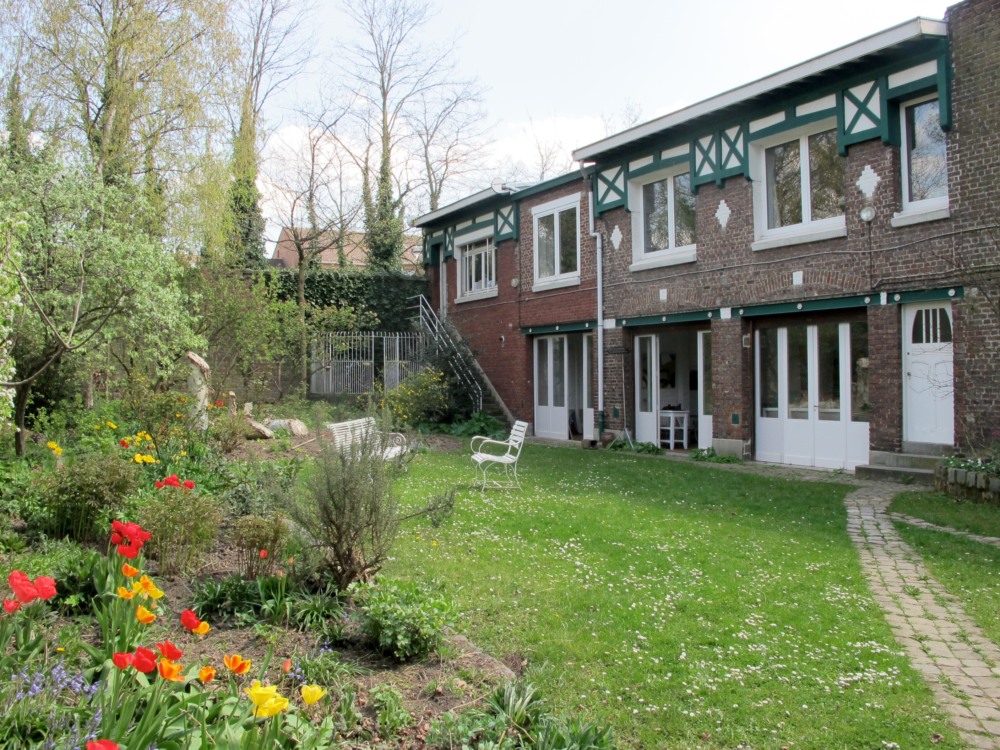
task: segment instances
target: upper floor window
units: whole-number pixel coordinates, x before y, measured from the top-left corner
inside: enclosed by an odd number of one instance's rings
[[[562,285],[579,282],[580,252],[580,194],[575,194],[533,208],[535,259],[534,257],[536,287],[549,284]]]
[[[496,288],[496,262],[494,242],[492,236],[488,238],[464,245],[460,247],[461,271],[461,296],[473,295]]]
[[[767,229],[773,229],[819,221],[843,216],[845,207],[844,160],[838,155],[836,129],[803,136],[765,149],[765,173],[767,197]]]
[[[753,181],[755,241],[751,246],[753,250],[763,250],[776,247],[846,236],[845,210],[846,206],[845,159],[838,154],[836,120],[828,119],[751,142],[751,177]]]
[[[677,175],[643,185],[642,192],[643,234],[643,252],[650,253],[686,247],[696,244],[696,225],[695,218],[696,198],[691,189],[690,172]]]
[[[930,208],[932,203],[947,205],[948,193],[948,181],[945,134],[940,126],[939,103],[937,97],[903,106],[903,115],[902,119],[904,152],[902,162],[902,169],[904,201],[904,211],[918,208],[917,204]]]

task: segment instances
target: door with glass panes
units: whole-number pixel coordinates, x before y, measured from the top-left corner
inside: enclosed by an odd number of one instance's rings
[[[950,301],[907,305],[904,309],[904,437],[908,442],[954,445],[954,395],[951,308]]]
[[[698,393],[698,449],[706,449],[712,447],[713,427],[712,356],[711,340],[711,331],[698,331],[697,338],[698,373],[697,377]]]
[[[583,379],[583,436],[585,440],[595,440],[595,409],[594,405],[595,383],[595,363],[593,350],[594,334],[584,334],[583,339],[583,361],[582,365]]]
[[[657,335],[644,335],[635,337],[636,440],[660,445],[659,408],[659,343]]]
[[[867,323],[860,321],[791,325],[758,329],[756,333],[756,456],[758,460],[809,466],[851,469],[868,461],[870,403],[868,399],[868,346]]]
[[[567,343],[565,335],[539,337],[535,339],[535,412],[534,432],[536,436],[559,439],[569,438],[567,396]]]

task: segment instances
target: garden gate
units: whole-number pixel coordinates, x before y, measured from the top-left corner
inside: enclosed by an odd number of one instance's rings
[[[422,333],[370,332],[339,332],[324,334],[314,339],[312,346],[312,374],[310,378],[310,391],[317,395],[341,394],[360,395],[374,393],[377,378],[381,380],[385,390],[392,390],[408,377],[418,372],[423,363],[424,337]]]

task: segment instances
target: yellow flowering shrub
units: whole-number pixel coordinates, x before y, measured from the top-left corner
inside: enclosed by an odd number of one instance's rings
[[[415,426],[421,422],[432,421],[440,421],[448,412],[449,398],[448,388],[443,372],[427,367],[402,382],[397,388],[384,393],[380,407],[389,411],[395,424]]]

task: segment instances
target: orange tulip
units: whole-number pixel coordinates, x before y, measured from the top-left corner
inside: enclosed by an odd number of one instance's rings
[[[140,605],[136,612],[136,618],[142,623],[147,625],[153,622],[157,618],[154,614],[143,606]]]
[[[210,666],[205,666],[200,669],[198,677],[202,683],[207,683],[213,680],[216,676],[216,672],[214,668]]]
[[[117,591],[118,597],[128,600],[132,599],[135,594],[124,587],[118,587]]]
[[[126,561],[122,568],[122,573],[128,578],[132,578],[141,572],[136,568],[130,565]]]
[[[240,675],[246,674],[251,668],[251,660],[244,660],[238,655],[229,656],[224,654],[224,663],[227,668],[234,673]]]
[[[199,635],[204,635],[208,633],[211,629],[208,623],[203,620],[192,632]]]
[[[166,680],[178,682],[184,681],[184,677],[181,675],[182,665],[164,658],[158,662],[158,670],[161,676]]]

